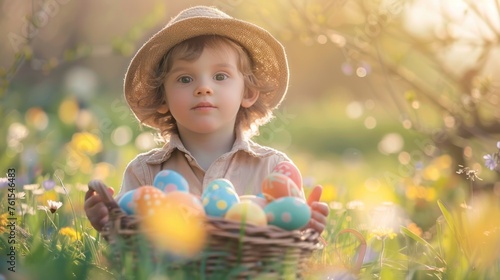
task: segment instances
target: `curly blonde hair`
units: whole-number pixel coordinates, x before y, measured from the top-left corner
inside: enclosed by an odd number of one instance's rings
[[[235,126],[240,128],[246,135],[253,136],[258,134],[258,128],[271,120],[273,116],[272,111],[275,108],[269,108],[266,103],[262,100],[261,96],[269,93],[276,89],[276,85],[257,78],[253,61],[248,53],[244,48],[234,41],[228,38],[216,35],[203,35],[188,39],[176,45],[167,52],[161,60],[157,67],[155,78],[146,83],[156,91],[153,97],[147,96],[148,100],[139,100],[139,104],[143,104],[142,108],[136,108],[146,117],[141,121],[152,120],[156,124],[162,137],[166,139],[173,133],[178,133],[175,119],[169,111],[165,113],[158,112],[163,105],[167,104],[164,82],[172,67],[174,60],[179,59],[193,61],[199,58],[205,48],[209,48],[224,51],[234,51],[237,55],[238,59],[237,63],[238,69],[243,75],[245,88],[245,95],[249,92],[258,92],[260,95],[256,102],[249,108],[240,107],[236,120]]]

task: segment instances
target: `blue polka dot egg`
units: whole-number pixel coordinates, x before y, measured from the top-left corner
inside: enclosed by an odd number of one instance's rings
[[[174,191],[189,192],[189,186],[187,181],[182,175],[175,171],[171,170],[163,170],[156,174],[153,182],[153,186],[165,192],[165,193],[169,193]]]
[[[135,214],[135,207],[136,209],[135,203],[133,200],[133,195],[134,197],[135,190],[131,190],[127,192],[119,199],[118,204],[120,207],[126,214],[131,215]]]
[[[205,194],[206,193],[217,190],[221,188],[223,188],[227,187],[232,189],[235,190],[234,185],[227,179],[223,178],[219,178],[214,180],[209,183],[203,193]]]
[[[205,211],[208,216],[217,217],[223,217],[226,213],[232,206],[240,201],[239,197],[236,192],[233,185],[229,180],[225,179],[216,179],[208,184],[205,190],[202,195],[202,200]]]
[[[286,230],[296,230],[301,228],[305,226],[310,221],[311,217],[311,210],[305,201],[299,198],[295,197],[281,197],[271,202],[264,208],[264,212],[266,213],[268,224],[273,225]]]

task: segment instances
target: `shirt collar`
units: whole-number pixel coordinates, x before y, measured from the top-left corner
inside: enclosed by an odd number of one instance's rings
[[[186,154],[191,155],[189,151],[185,148],[177,133],[172,133],[169,140],[162,148],[157,150],[156,152],[152,153],[150,157],[146,159],[146,163],[151,164],[160,164],[164,162],[170,158],[172,152],[176,149]],[[248,153],[253,156],[258,156],[255,152],[251,147],[251,142],[241,129],[236,129],[236,138],[232,148],[229,154],[233,154],[240,150]]]

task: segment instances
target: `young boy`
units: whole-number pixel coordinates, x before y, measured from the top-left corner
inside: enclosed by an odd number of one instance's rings
[[[280,161],[292,161],[282,152],[256,144],[249,138],[257,133],[259,127],[271,119],[273,110],[279,105],[285,96],[288,84],[288,67],[285,52],[282,46],[270,33],[253,24],[233,18],[212,7],[197,6],[183,11],[143,45],[132,60],[125,78],[125,98],[136,117],[142,124],[159,130],[166,142],[164,147],[139,155],[131,161],[125,171],[121,189],[117,198],[126,192],[144,185],[152,185],[155,174],[164,169],[175,170],[185,177],[189,184],[191,194],[200,195],[208,183],[217,178],[225,178],[231,181],[239,195],[259,193],[262,181]],[[100,197],[91,190],[86,194],[84,208],[93,227],[99,231],[108,219],[108,211]],[[315,201],[311,205],[313,212],[310,226],[321,233],[324,229],[329,210],[326,204]],[[313,192],[322,192],[319,185]]]

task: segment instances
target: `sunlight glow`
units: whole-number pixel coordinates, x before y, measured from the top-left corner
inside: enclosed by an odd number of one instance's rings
[[[488,41],[493,42],[497,37],[498,32],[500,32],[500,20],[496,5],[495,0],[480,0],[476,1],[460,0],[443,0],[439,1],[429,0],[414,1],[406,7],[405,14],[405,26],[408,31],[425,40],[431,39],[435,38],[444,42],[455,40],[456,44],[446,44],[437,50],[440,58],[445,64],[447,69],[458,74],[475,64],[486,47],[477,42]],[[485,68],[493,68],[498,67],[498,62],[494,66],[491,61],[495,60],[493,52],[489,59],[484,60],[491,64]]]
[[[379,143],[378,146],[379,151],[384,154],[389,154],[398,153],[402,149],[404,145],[404,141],[401,135],[397,133],[390,133],[385,135]]]
[[[352,119],[356,119],[362,116],[363,112],[363,107],[360,102],[355,101],[350,103],[349,103],[346,108],[346,113],[348,117]]]

